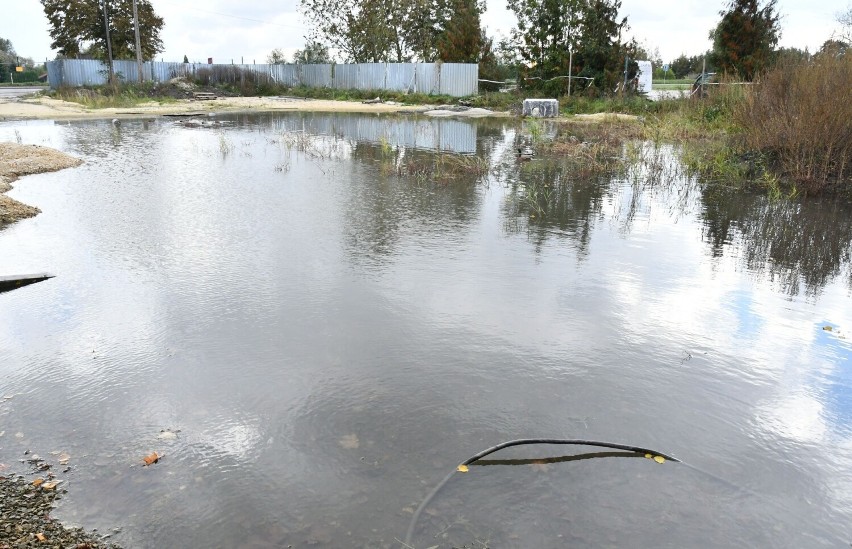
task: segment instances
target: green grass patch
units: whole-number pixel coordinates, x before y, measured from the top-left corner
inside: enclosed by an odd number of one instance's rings
[[[120,108],[130,108],[154,101],[160,104],[177,102],[175,98],[161,93],[157,84],[146,83],[148,84],[122,84],[115,87],[106,86],[84,87],[77,88],[73,87],[61,87],[47,93],[54,98],[77,103],[89,109]]]

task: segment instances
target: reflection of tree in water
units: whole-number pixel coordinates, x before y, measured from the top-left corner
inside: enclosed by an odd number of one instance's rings
[[[497,177],[510,189],[503,209],[511,232],[526,232],[538,251],[550,237],[567,238],[574,242],[581,258],[587,255],[595,222],[604,220],[617,224],[620,233],[629,234],[637,217],[650,217],[651,209],[664,209],[669,216],[676,217],[689,210],[694,201],[694,184],[681,176],[675,147],[668,145],[626,141],[606,128],[595,136],[586,128],[579,128],[588,133],[559,134],[558,140],[546,147],[543,155],[528,162],[519,161],[512,145],[498,164]],[[520,134],[512,141],[521,143],[525,138]]]
[[[475,221],[479,214],[481,199],[479,177],[461,172],[440,184],[429,176],[419,177],[399,174],[399,166],[406,162],[432,163],[437,153],[363,143],[357,143],[352,150],[352,180],[358,184],[351,185],[346,213],[349,248],[355,258],[382,262],[392,255],[407,236],[438,235],[444,234],[451,238],[460,233],[459,228]]]
[[[768,277],[790,295],[797,295],[802,284],[807,294],[814,295],[836,278],[844,275],[852,288],[852,208],[834,200],[772,201],[764,197],[713,185],[702,184],[681,175],[676,151],[670,147],[657,147],[647,144],[626,145],[625,157],[629,159],[623,170],[593,178],[578,179],[569,163],[550,157],[520,163],[508,153],[498,167],[498,178],[509,188],[503,208],[509,232],[526,232],[538,251],[552,238],[566,239],[574,243],[580,259],[588,255],[595,224],[600,221],[615,222],[621,234],[630,234],[637,216],[650,219],[652,209],[672,219],[698,210],[703,239],[709,244],[713,258],[733,253],[751,273]]]
[[[537,161],[521,165],[516,176],[509,176],[507,201],[504,205],[504,214],[510,222],[509,231],[522,231],[525,224],[526,232],[538,251],[552,235],[557,234],[575,241],[579,257],[587,256],[595,222],[602,217],[602,205],[609,192],[609,186],[598,181],[572,181],[561,164],[555,162]]]
[[[786,293],[792,296],[798,294],[803,283],[807,295],[816,295],[834,279],[846,273],[848,285],[852,288],[852,208],[833,199],[809,200],[800,202],[779,200],[773,201],[761,196],[743,194],[742,191],[706,187],[702,192],[703,210],[701,216],[703,223],[703,238],[710,245],[713,257],[722,257],[726,251],[738,255],[748,270],[761,276],[766,275],[781,286]]]

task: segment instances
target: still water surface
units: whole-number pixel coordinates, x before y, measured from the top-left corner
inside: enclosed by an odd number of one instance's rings
[[[121,529],[113,538],[128,547],[400,547],[414,510],[432,488],[464,459],[504,440],[531,437],[597,439],[653,448],[684,460],[659,464],[634,454],[588,456],[596,448],[539,446],[506,450],[450,480],[417,523],[414,547],[846,547],[852,540],[852,296],[852,210],[835,202],[775,202],[697,183],[672,171],[652,185],[637,174],[583,182],[545,158],[518,165],[512,149],[524,131],[513,122],[436,120],[345,115],[225,116],[222,128],[186,127],[168,120],[0,124],[0,138],[50,146],[84,158],[82,167],[20,179],[10,196],[42,208],[43,214],[0,230],[0,273],[52,271],[57,278],[0,296],[0,399],[0,452],[0,461],[21,470],[25,449],[55,462],[57,451],[71,455],[59,519],[88,528]],[[398,175],[408,165],[434,165],[436,151],[475,154],[493,165],[488,176]],[[555,181],[561,184],[533,202],[530,188]],[[155,466],[140,467],[142,457],[155,450],[166,456]]]

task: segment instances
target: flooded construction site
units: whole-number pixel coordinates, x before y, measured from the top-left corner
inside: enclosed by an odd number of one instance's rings
[[[34,453],[47,463],[64,493],[53,515],[68,524],[97,530],[124,547],[723,547],[846,547],[852,539],[852,210],[838,199],[777,199],[698,179],[682,166],[680,148],[673,144],[624,143],[618,153],[631,161],[602,175],[553,155],[525,154],[526,145],[568,130],[543,122],[328,113],[274,113],[175,118],[1,123],[0,140],[50,147],[84,160],[79,167],[20,178],[8,195],[42,213],[0,228],[0,275],[48,271],[56,277],[0,295],[0,465],[25,474]],[[467,458],[502,442],[524,438],[604,441],[655,450],[650,454],[585,446],[527,445],[499,451],[456,471]],[[575,154],[597,146],[580,135]]]

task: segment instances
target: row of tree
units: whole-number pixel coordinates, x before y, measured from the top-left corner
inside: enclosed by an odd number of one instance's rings
[[[38,78],[39,73],[32,58],[21,56],[17,54],[11,41],[0,36],[0,83],[13,81],[20,82],[35,82]],[[24,72],[17,72],[16,67],[22,67]]]
[[[619,19],[620,0],[508,0],[508,6],[516,15],[518,23],[510,39],[497,44],[485,34],[480,21],[486,5],[480,0],[301,0],[301,11],[312,27],[312,41],[329,45],[350,62],[406,62],[411,60],[479,63],[481,78],[499,78],[507,72],[500,65],[517,65],[524,82],[564,89],[565,82],[555,82],[568,73],[587,78],[605,89],[622,79],[624,56],[633,57],[637,50],[635,43],[622,41],[622,34],[628,29],[626,17]]]
[[[303,63],[331,62],[330,50],[348,62],[381,62],[432,61],[480,63],[480,78],[501,80],[507,76],[519,76],[521,85],[542,87],[556,94],[565,90],[567,74],[583,78],[583,86],[605,91],[634,76],[635,64],[624,61],[645,58],[659,60],[659,54],[646,51],[634,41],[621,38],[629,28],[627,18],[618,18],[622,0],[506,0],[518,21],[510,36],[496,43],[486,35],[480,21],[486,7],[484,0],[301,0],[300,9],[313,30],[304,49],[297,51],[292,62]],[[689,57],[682,55],[671,63],[671,69],[678,78],[701,71],[704,63],[715,68],[750,80],[781,55],[798,55],[798,50],[780,51],[776,49],[780,33],[780,18],[776,8],[777,0],[730,0],[720,12],[720,21],[710,34],[714,46],[708,54]],[[48,19],[53,48],[62,56],[106,59],[107,28],[115,59],[132,59],[136,56],[132,11],[133,0],[40,0]],[[164,48],[160,35],[164,22],[155,12],[149,0],[137,0],[143,59],[151,59]],[[844,30],[831,44],[844,50],[852,39],[852,7],[837,16]],[[288,62],[282,50],[273,50],[268,59],[270,63]]]
[[[40,0],[50,25],[51,46],[61,57],[70,58],[85,57],[99,59],[107,59],[107,30],[108,28],[113,59],[136,59],[133,14],[133,0]],[[150,0],[137,0],[142,59],[153,59],[156,54],[164,49],[160,34],[165,21],[153,10]]]

